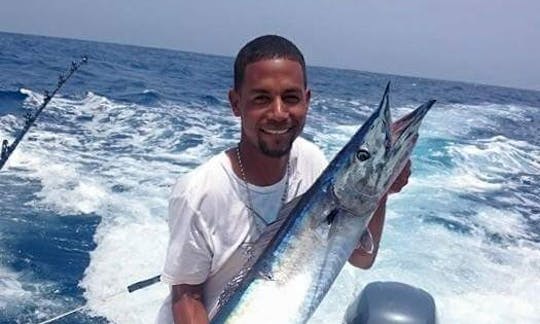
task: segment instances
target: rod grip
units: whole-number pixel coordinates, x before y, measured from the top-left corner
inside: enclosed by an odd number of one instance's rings
[[[131,293],[134,291],[147,287],[156,283],[160,281],[160,275],[157,275],[157,276],[144,280],[137,282],[132,284],[127,287],[128,292]]]

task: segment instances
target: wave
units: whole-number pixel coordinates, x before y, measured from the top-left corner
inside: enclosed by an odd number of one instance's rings
[[[118,96],[118,99],[123,101],[130,102],[143,105],[150,105],[158,103],[162,98],[161,93],[156,90],[150,89],[145,89],[144,91],[140,92],[122,94]]]
[[[212,95],[205,95],[201,97],[201,99],[205,105],[211,106],[215,106],[219,105],[223,103],[223,100],[221,100],[218,98]]]
[[[420,217],[425,223],[443,227],[447,230],[467,236],[481,238],[490,244],[501,246],[518,246],[523,242],[536,243],[540,242],[540,237],[537,233],[539,224],[530,218],[540,206],[537,198],[540,194],[540,188],[534,185],[540,178],[540,162],[537,158],[540,154],[540,148],[530,143],[510,139],[503,136],[476,140],[434,139],[421,140],[413,162],[414,173],[408,190],[412,190],[415,196],[411,198],[409,210]],[[415,167],[415,160],[419,164]]]
[[[2,101],[11,100],[20,101],[24,101],[27,97],[27,95],[23,92],[19,90],[20,91],[0,91],[0,102]]]
[[[10,114],[16,114],[21,113],[22,109],[23,102],[27,99],[28,95],[24,93],[22,89],[18,91],[0,91],[0,116]]]
[[[2,311],[0,315],[0,322],[5,323],[31,323],[45,320],[68,309],[73,308],[81,302],[71,297],[61,296],[63,289],[56,283],[48,281],[39,280],[33,277],[32,273],[27,272],[23,273],[19,273],[0,267],[0,308]]]
[[[30,292],[26,291],[23,287],[21,283],[18,279],[19,276],[15,273],[3,267],[0,267],[0,309],[8,309],[7,304],[15,304],[19,303],[21,299],[30,297]]]

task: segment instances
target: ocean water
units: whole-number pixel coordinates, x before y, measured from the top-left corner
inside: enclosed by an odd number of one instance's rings
[[[130,284],[160,273],[167,243],[167,197],[175,179],[238,141],[239,121],[232,115],[226,97],[232,82],[232,58],[132,46],[0,33],[0,139],[12,140],[24,124],[24,114],[40,106],[43,90],[52,90],[58,77],[72,62],[87,54],[89,63],[80,69],[45,109],[0,174],[0,323],[37,323],[85,304],[85,308],[57,322],[62,323],[151,323],[168,289],[161,283],[130,294],[122,291]],[[391,102],[393,116],[401,116],[430,98],[439,100],[424,122],[413,158],[413,174],[405,190],[389,199],[386,224],[378,258],[372,270],[365,271],[346,266],[310,323],[339,323],[347,306],[366,284],[373,281],[400,281],[429,291],[436,301],[440,323],[540,323],[540,137],[540,92],[472,84],[312,67],[308,71],[313,97],[304,136],[319,144],[331,159],[375,108],[387,81],[392,81]]]

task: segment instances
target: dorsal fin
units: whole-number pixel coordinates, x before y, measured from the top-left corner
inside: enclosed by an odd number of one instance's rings
[[[239,271],[227,284],[225,288],[220,295],[218,303],[218,309],[225,304],[238,288],[253,266],[257,261],[268,245],[281,227],[301,198],[303,196],[298,196],[284,205],[279,212],[276,220],[268,225],[255,243],[249,246],[247,252],[249,256],[246,262]]]

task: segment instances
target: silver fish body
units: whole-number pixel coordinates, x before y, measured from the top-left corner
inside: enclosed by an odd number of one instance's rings
[[[392,125],[390,115],[387,86],[379,107],[335,157],[311,188],[302,196],[284,207],[277,221],[271,225],[258,241],[252,258],[220,298],[219,309],[211,323],[303,323],[307,321],[320,303],[358,243],[380,201],[407,162],[416,142],[421,121],[435,101],[429,101]]]

